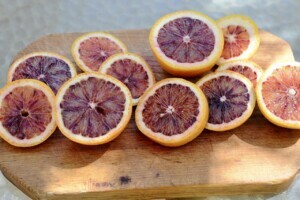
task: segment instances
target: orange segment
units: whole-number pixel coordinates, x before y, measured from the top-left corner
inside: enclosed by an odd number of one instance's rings
[[[87,145],[96,145],[106,143],[116,138],[125,128],[130,119],[132,110],[132,101],[130,92],[126,86],[121,82],[113,77],[101,74],[84,73],[75,77],[64,84],[59,91],[56,97],[56,105],[57,123],[60,130],[66,137],[75,142]]]
[[[207,123],[208,115],[208,107],[206,99],[202,91],[194,84],[183,79],[175,78],[169,78],[158,82],[144,93],[139,102],[136,109],[135,118],[138,129],[146,136],[152,140],[162,145],[172,147],[184,145],[197,137],[202,131]]]
[[[56,127],[55,119],[54,106],[55,95],[49,87],[42,82],[31,79],[22,79],[9,83],[2,88],[0,94],[0,135],[5,141],[14,146],[21,147],[29,147],[37,145],[45,141],[54,131]]]
[[[145,60],[141,57],[135,54],[129,53],[119,53],[121,54],[116,54],[107,59],[100,67],[99,72],[105,74],[111,75],[124,83],[129,89],[132,95],[133,99],[133,105],[137,105],[140,97],[145,91],[147,89],[152,86],[155,82],[155,78],[151,68]]]
[[[195,76],[210,70],[220,57],[223,48],[224,40],[222,32],[211,18],[201,13],[193,11],[178,11],[164,16],[157,21],[152,27],[149,38],[150,46],[156,58],[164,70],[174,75],[185,77]]]
[[[287,62],[283,63],[278,63],[271,66],[267,69],[258,84],[256,89],[258,105],[261,111],[266,118],[271,122],[279,126],[289,128],[296,129],[300,129],[300,110],[299,106],[300,100],[300,87],[299,89],[300,81],[299,75],[300,71],[300,63],[296,62]]]
[[[219,64],[222,63],[235,60],[246,59],[250,58],[257,50],[259,46],[260,40],[259,31],[257,26],[254,21],[250,18],[246,16],[240,15],[229,15],[217,20],[218,26],[222,29],[224,37],[224,48],[221,57],[218,62]]]
[[[127,52],[127,47],[119,39],[112,35],[107,33],[99,32],[94,32],[92,33],[88,33],[83,35],[79,37],[74,41],[71,49],[72,55],[77,65],[85,72],[91,72],[98,71],[101,64],[109,57],[117,53],[122,53]]]

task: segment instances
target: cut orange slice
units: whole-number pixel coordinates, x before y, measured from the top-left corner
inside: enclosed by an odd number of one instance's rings
[[[250,18],[246,16],[240,15],[229,15],[221,18],[217,21],[218,26],[222,29],[224,37],[224,48],[221,57],[218,62],[220,64],[228,61],[244,59],[248,59],[255,54],[258,48],[260,43],[260,39],[259,30],[255,22]]]
[[[251,115],[254,109],[255,105],[255,95],[252,82],[244,76],[236,72],[226,70],[223,71],[212,73],[205,76],[198,81],[197,84],[202,90],[207,98],[209,106],[209,117],[208,122],[206,126],[207,129],[215,131],[223,131],[230,130],[236,128],[244,123]]]
[[[208,105],[205,97],[202,91],[194,84],[183,79],[175,78],[169,78],[158,82],[143,94],[136,108],[135,119],[138,129],[146,136],[152,140],[162,145],[172,147],[184,145],[197,137],[202,131],[207,123],[208,115]]]
[[[124,130],[130,119],[132,110],[132,101],[130,92],[126,86],[120,81],[110,76],[101,74],[83,73],[67,81],[59,90],[56,97],[56,105],[57,123],[60,130],[66,137],[75,142],[87,145],[96,145],[106,143],[114,139]]]
[[[127,52],[127,48],[119,39],[112,35],[107,33],[99,32],[88,33],[83,35],[79,37],[73,42],[71,50],[74,59],[76,63],[81,69],[82,71],[87,72],[93,72],[98,71],[101,64],[110,56],[117,53],[122,53]]]
[[[135,54],[129,53],[120,53],[112,56],[107,59],[100,67],[99,72],[105,74],[111,75],[124,83],[129,89],[132,95],[133,101],[133,105],[136,105],[138,102],[140,97],[145,91],[147,89],[153,85],[155,81],[155,78],[151,69],[147,62],[141,57]]]
[[[185,77],[195,76],[210,70],[219,59],[224,45],[224,38],[222,32],[215,22],[209,17],[201,13],[193,11],[179,11],[164,16],[157,21],[152,28],[149,36],[150,46],[157,60],[164,70],[174,75]]]
[[[256,85],[260,78],[263,72],[263,70],[260,66],[253,62],[248,60],[240,60],[236,61],[232,61],[222,64],[218,67],[216,71],[221,71],[228,70],[240,73],[241,74],[248,78],[252,83],[255,88],[256,86]]]
[[[300,62],[290,62],[278,63],[271,66],[265,71],[261,79],[258,83],[256,88],[257,98],[258,105],[263,115],[271,122],[276,125],[287,128],[296,129],[300,129],[300,76],[299,78],[300,70]]]
[[[14,146],[21,147],[29,147],[37,145],[45,141],[54,131],[56,127],[54,106],[55,96],[51,89],[45,83],[32,79],[21,79],[7,84],[0,90],[0,135],[5,141]]]
[[[71,61],[67,58],[58,54],[51,52],[34,52],[21,57],[14,62],[10,67],[8,74],[8,82],[9,82],[21,79],[36,79],[45,83],[56,93],[62,84],[69,79],[73,77],[77,74],[76,69]]]

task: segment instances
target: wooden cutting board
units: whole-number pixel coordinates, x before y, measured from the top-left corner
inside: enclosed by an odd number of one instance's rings
[[[85,146],[74,143],[66,139],[58,130],[44,143],[36,147],[24,149],[12,147],[0,139],[0,168],[5,176],[19,188],[34,199],[79,199],[83,198],[112,199],[142,199],[192,197],[211,195],[228,195],[250,193],[275,193],[283,190],[288,187],[299,170],[300,166],[300,131],[284,129],[273,125],[266,120],[256,108],[251,118],[242,126],[234,130],[221,133],[205,131],[196,139],[187,145],[177,148],[167,148],[154,143],[145,137],[137,130],[133,118],[123,133],[115,140],[109,144],[98,146]],[[275,62],[294,59],[291,49],[287,42],[265,31],[261,31],[261,45],[253,60],[265,68]],[[115,31],[111,32],[121,39],[128,47],[130,51],[141,55],[148,61],[155,73],[156,79],[160,80],[170,76],[159,67],[150,50],[148,42],[148,30],[135,30],[131,31]],[[17,55],[16,57],[35,51],[53,51],[71,58],[70,47],[73,41],[80,33],[48,35],[35,41]]]

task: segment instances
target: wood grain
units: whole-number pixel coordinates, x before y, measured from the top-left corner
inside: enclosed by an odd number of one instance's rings
[[[100,146],[83,146],[69,141],[58,130],[44,143],[36,147],[26,149],[14,148],[0,139],[0,168],[5,176],[19,188],[34,199],[79,199],[84,198],[113,199],[129,199],[172,198],[251,193],[275,193],[283,190],[290,185],[300,166],[300,132],[296,130],[290,130],[277,127],[267,121],[256,108],[251,118],[242,126],[234,130],[221,133],[211,132],[206,130],[194,141],[180,148],[167,148],[154,143],[139,133],[132,119],[125,131],[115,140],[108,144]],[[261,31],[261,45],[253,60],[265,68],[275,62],[294,59],[290,46],[285,41],[265,31]],[[162,71],[155,60],[150,50],[148,42],[148,30],[136,30],[132,31],[117,31],[111,32],[126,43],[130,51],[142,55],[149,63],[155,73],[156,79],[160,80],[170,76]],[[16,57],[35,51],[53,51],[71,58],[70,47],[73,41],[80,33],[48,35],[35,41],[17,55]]]

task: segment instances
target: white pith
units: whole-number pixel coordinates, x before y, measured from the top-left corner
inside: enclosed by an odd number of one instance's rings
[[[220,101],[222,102],[226,101],[227,97],[226,99],[226,96],[222,96],[221,98],[220,96]]]
[[[292,88],[291,87],[288,91],[288,94],[292,96],[294,96],[296,94],[296,90]]]

